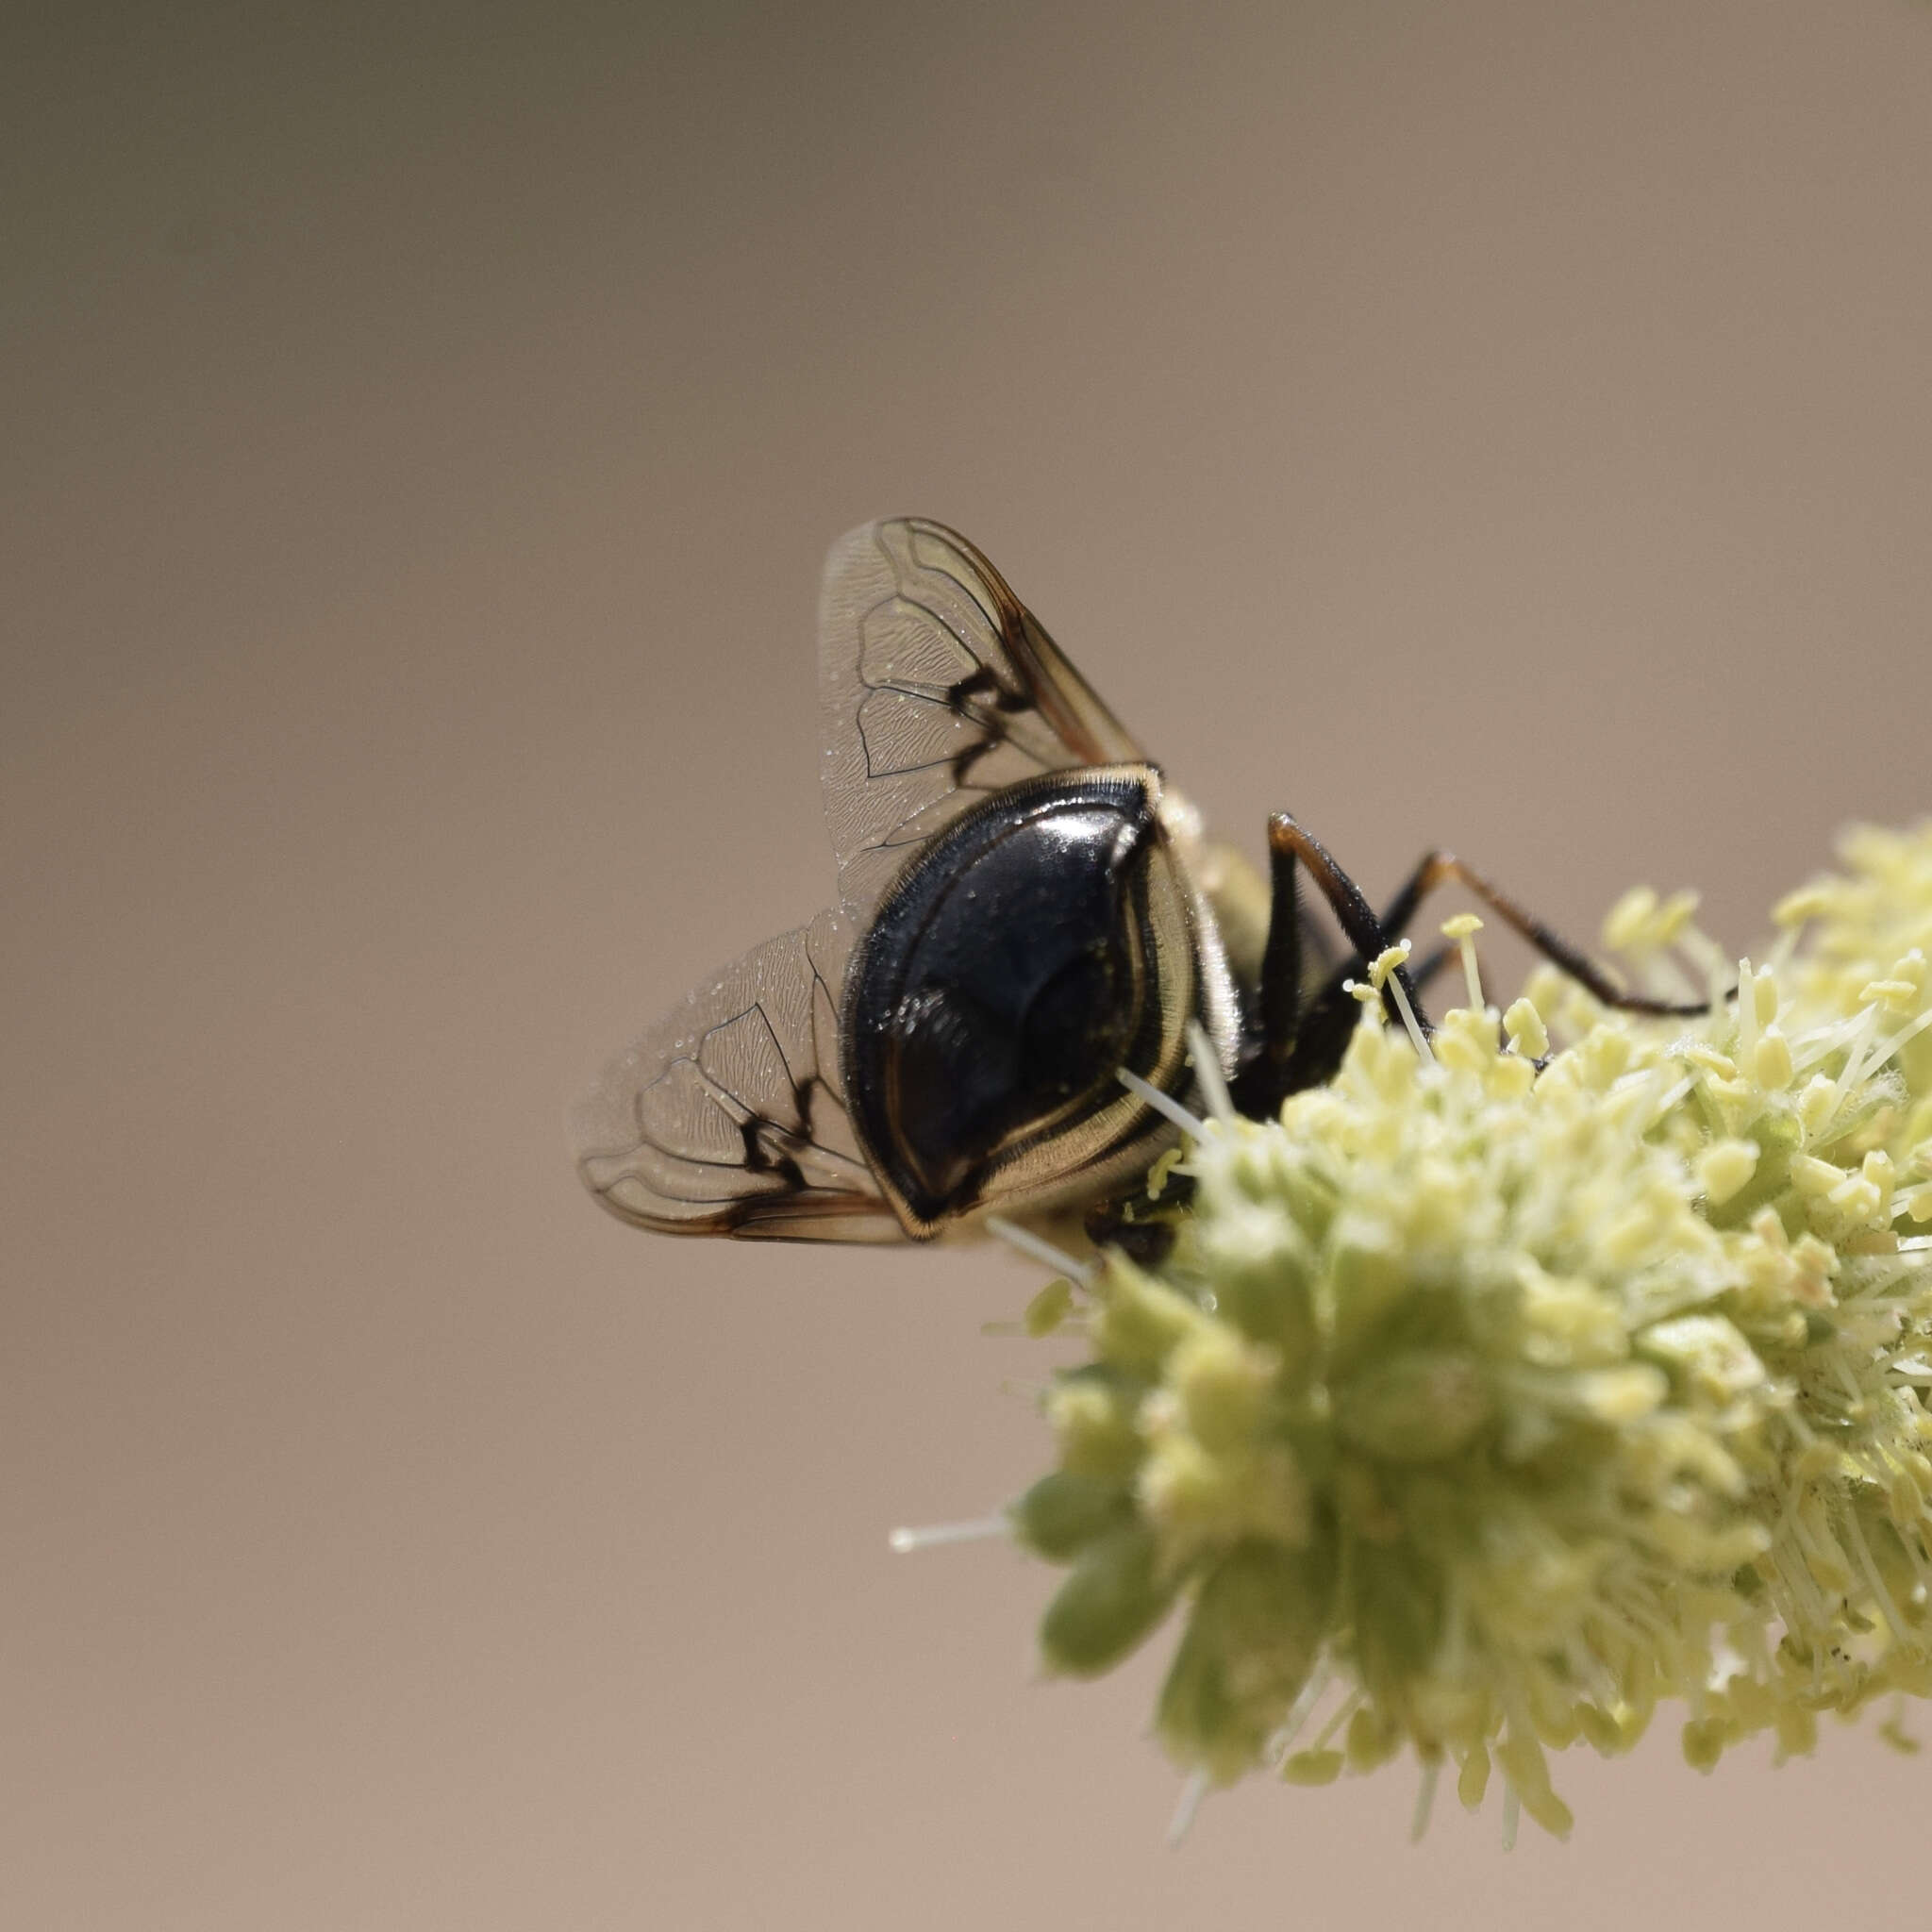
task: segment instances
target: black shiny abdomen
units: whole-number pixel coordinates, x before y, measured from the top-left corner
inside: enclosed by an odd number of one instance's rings
[[[934,843],[887,898],[853,965],[845,994],[846,1104],[875,1167],[922,1223],[972,1208],[991,1165],[1018,1143],[1121,1100],[1120,1067],[1145,1068],[1158,1048],[1161,1025],[1145,899],[1149,855],[1160,836],[1147,783],[1123,771],[1075,773],[1009,789],[961,819]]]

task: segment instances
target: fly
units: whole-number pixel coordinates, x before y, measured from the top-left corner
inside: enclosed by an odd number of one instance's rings
[[[819,632],[824,804],[839,873],[836,902],[808,926],[768,941],[702,985],[612,1064],[573,1120],[579,1170],[595,1197],[621,1218],[658,1231],[791,1240],[928,1241],[996,1213],[1032,1213],[1116,1198],[1143,1174],[1176,1131],[1122,1074],[1174,1100],[1191,1098],[1191,1031],[1200,1029],[1241,1111],[1259,1118],[1336,1071],[1357,1008],[1349,988],[1441,883],[1456,880],[1606,1003],[1646,1012],[1704,1011],[1624,995],[1589,959],[1448,853],[1429,852],[1379,916],[1321,844],[1286,813],[1271,819],[1269,884],[1202,837],[1199,819],[974,544],[936,522],[899,517],[855,529],[832,548],[822,587]],[[1344,939],[1340,958],[1304,917],[1297,884],[1304,869],[1333,910]],[[1394,974],[1425,1033],[1421,990],[1443,955]],[[1243,907],[1266,895],[1265,942]]]

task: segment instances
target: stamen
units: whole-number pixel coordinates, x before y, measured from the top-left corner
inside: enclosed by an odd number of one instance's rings
[[[895,1554],[907,1554],[948,1544],[998,1539],[1011,1536],[1011,1524],[1005,1515],[995,1517],[917,1527],[893,1528],[889,1537],[889,1546]]]
[[[1671,1086],[1656,1098],[1649,1110],[1646,1131],[1656,1126],[1689,1092],[1695,1082],[1687,1076]]]
[[[1091,1265],[1080,1261],[1051,1242],[1000,1215],[988,1215],[983,1224],[988,1232],[1004,1241],[1017,1251],[1085,1286],[1091,1286],[1095,1271]]]
[[[1868,1070],[1867,1048],[1879,1015],[1879,1008],[1875,1006],[1864,1007],[1852,1025],[1845,1066],[1833,1091],[1833,1098],[1827,1119],[1835,1117]]]
[[[1235,1114],[1218,1054],[1206,1030],[1198,1021],[1190,1021],[1186,1030],[1191,1062],[1211,1116],[1222,1123],[1232,1122]]]
[[[1748,1065],[1758,1040],[1758,1020],[1756,1002],[1754,971],[1748,958],[1740,958],[1738,962],[1739,997],[1737,1007],[1738,1040],[1736,1056],[1740,1063]]]
[[[1190,1832],[1209,1785],[1209,1773],[1204,1768],[1197,1768],[1186,1780],[1167,1832],[1167,1842],[1170,1848],[1178,1848]]]
[[[1281,1724],[1270,1740],[1266,1753],[1269,1763],[1277,1765],[1286,1757],[1302,1727],[1326,1690],[1332,1679],[1333,1666],[1325,1653],[1315,1664]]]
[[[1358,1687],[1342,1700],[1323,1728],[1310,1749],[1317,1752],[1326,1749],[1341,1727],[1365,1701],[1365,1692]]]
[[[1503,1014],[1503,1024],[1509,1042],[1509,1051],[1531,1059],[1540,1059],[1550,1050],[1550,1038],[1539,1009],[1526,997],[1519,997]]]
[[[1606,917],[1601,930],[1603,942],[1610,951],[1634,955],[1655,949],[1654,926],[1659,899],[1654,889],[1638,884],[1622,894]]]
[[[1123,1068],[1116,1071],[1118,1079],[1140,1098],[1173,1122],[1196,1141],[1206,1138],[1206,1124],[1178,1102],[1129,1070]]]
[[[1928,1011],[1887,1041],[1880,1043],[1874,1054],[1872,1064],[1874,1069],[1889,1060],[1912,1040],[1932,1024],[1932,1011]]]
[[[1441,1758],[1432,1757],[1424,1765],[1408,1837],[1411,1843],[1419,1843],[1425,1835],[1431,1817],[1441,1768]]]
[[[1407,961],[1410,949],[1410,941],[1404,940],[1399,945],[1389,949],[1374,961],[1371,969],[1372,981],[1391,993],[1402,1020],[1420,1059],[1426,1064],[1434,1062],[1435,1057],[1420,1026],[1396,970]]]
[[[1502,1817],[1502,1848],[1506,1854],[1514,1850],[1520,1822],[1521,1801],[1515,1787],[1506,1779]]]
[[[1446,921],[1441,928],[1442,935],[1457,943],[1465,977],[1470,1010],[1479,1013],[1485,1008],[1474,935],[1483,928],[1483,922],[1475,914],[1465,912]]]
[[[1912,1647],[1912,1639],[1904,1624],[1897,1607],[1877,1569],[1855,1509],[1844,1512],[1855,1555],[1892,1637],[1903,1647],[1908,1650]]]

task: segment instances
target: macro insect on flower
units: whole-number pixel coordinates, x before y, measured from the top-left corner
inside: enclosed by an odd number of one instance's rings
[[[806,928],[768,941],[706,983],[613,1063],[574,1121],[581,1174],[599,1201],[625,1219],[662,1232],[844,1241],[919,1240],[1127,1193],[1175,1135],[1167,1100],[1195,1090],[1187,1040],[1197,1025],[1241,1110],[1259,1116],[1334,1073],[1358,1009],[1349,987],[1404,929],[1435,885],[1457,878],[1610,1004],[1670,1011],[1668,1003],[1625,999],[1582,958],[1446,854],[1428,854],[1380,920],[1321,845],[1285,814],[1271,822],[1272,897],[1238,855],[1206,841],[1199,819],[974,544],[934,522],[900,517],[858,528],[832,548],[819,612],[824,803],[838,867],[837,902]],[[1348,957],[1337,961],[1301,913],[1296,876],[1304,864],[1339,918]],[[1387,980],[1391,1009],[1427,1037],[1417,984],[1401,966]]]

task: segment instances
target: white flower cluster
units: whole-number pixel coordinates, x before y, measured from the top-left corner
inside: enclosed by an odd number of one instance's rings
[[[1277,1123],[1208,1122],[1176,1166],[1192,1187],[1170,1257],[1149,1270],[1114,1254],[1069,1305],[1086,1325],[1092,1359],[1058,1377],[1047,1401],[1058,1464],[1011,1511],[1017,1536],[1069,1570],[1041,1627],[1048,1665],[1076,1674],[1107,1669],[1178,1608],[1186,1621],[1158,1713],[1166,1747],[1208,1783],[1274,1764],[1292,1782],[1320,1782],[1413,1750],[1429,1790],[1445,1762],[1471,1806],[1499,1772],[1507,1802],[1558,1834],[1570,1825],[1545,1757],[1581,1740],[1607,1753],[1627,1749],[1665,1701],[1683,1706],[1686,1754],[1707,1768],[1733,1742],[1768,1730],[1782,1754],[1811,1747],[1817,1715],[1932,1690],[1932,830],[1851,835],[1843,872],[1795,893],[1777,912],[1788,935],[1769,965],[1728,971],[1690,923],[1691,901],[1630,894],[1606,930],[1645,991],[1718,993],[1706,1019],[1666,1024],[1610,1012],[1546,970],[1506,1014],[1473,1001],[1444,1017],[1426,1049],[1369,1004],[1337,1079],[1290,1100]]]

